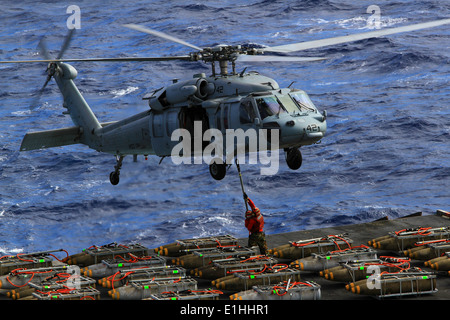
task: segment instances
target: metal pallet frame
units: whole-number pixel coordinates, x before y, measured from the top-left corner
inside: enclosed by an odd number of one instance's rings
[[[437,276],[429,272],[407,272],[409,273],[388,274],[382,275],[380,281],[381,283],[380,294],[375,296],[379,299],[390,297],[410,296],[413,295],[429,294],[437,292],[438,290],[433,284],[433,280]],[[411,291],[388,294],[383,293],[383,287],[385,288],[386,283],[391,282],[399,282],[401,283],[407,281],[411,281]],[[419,280],[429,280],[431,285],[431,290],[421,291],[413,291],[413,282],[418,283]],[[400,285],[400,290],[402,287]]]
[[[73,290],[68,293],[59,293],[55,292],[50,294],[41,293],[37,292],[33,292],[32,295],[40,300],[67,300],[79,298],[80,300],[86,297],[91,297],[95,299],[100,296],[100,292],[96,289],[91,287],[85,287],[87,288],[75,289]]]
[[[6,256],[0,260],[0,275],[6,274],[13,270],[18,268],[22,268],[47,267],[52,266],[53,259],[48,255],[51,253],[64,251],[61,249],[56,250],[52,250],[29,253],[20,254],[12,256]],[[33,260],[31,261],[23,261],[25,260]]]
[[[185,247],[179,251],[187,252],[196,251],[194,250],[199,249],[202,247],[220,247],[221,245],[226,246],[237,246],[238,242],[238,239],[230,235],[223,235],[221,236],[215,236],[199,238],[186,239],[182,240],[176,240],[177,243],[183,247]]]
[[[128,281],[132,282],[145,281],[150,281],[155,278],[155,280],[170,280],[184,278],[186,277],[186,269],[176,266],[157,266],[155,267],[146,268],[130,269],[125,269],[120,271],[116,278],[120,279],[126,276]],[[133,279],[140,276],[145,276],[143,277],[147,279]],[[134,272],[127,276],[125,274],[129,272]]]
[[[122,268],[120,269],[128,268],[133,268],[139,266],[162,266],[166,265],[166,260],[162,257],[156,255],[151,258],[152,259],[140,260],[136,262],[128,262],[121,259],[107,259],[100,261],[105,265],[110,269]]]
[[[301,257],[305,257],[304,250],[305,249],[313,248],[318,247],[318,253],[325,253],[329,251],[321,249],[326,246],[335,245],[335,250],[339,250],[338,246],[352,244],[354,240],[348,238],[347,234],[341,234],[331,237],[329,236],[317,238],[307,239],[295,241],[288,241],[294,247],[302,249]],[[310,242],[314,242],[311,244],[306,244]],[[304,243],[306,245],[300,245]]]
[[[160,293],[168,291],[197,290],[197,281],[189,277],[187,277],[175,281],[172,279],[166,279],[144,280],[136,280],[130,281],[129,285],[134,287],[139,290],[156,289],[157,293]]]
[[[246,271],[249,271],[249,269],[259,268],[263,269],[265,265],[271,267],[279,262],[277,260],[270,257],[266,257],[262,259],[256,259],[248,261],[242,262],[242,259],[234,258],[214,260],[213,264],[215,267],[223,269],[224,273],[224,276],[228,275],[231,273]],[[228,271],[231,269],[233,271]]]
[[[395,232],[389,232],[389,235],[393,238],[397,240],[397,244],[400,252],[408,248],[404,246],[404,240],[417,239],[416,243],[417,242],[422,242],[427,240],[423,240],[431,236],[429,235],[425,235],[417,234],[417,231],[421,228],[414,228],[416,229],[403,231],[398,234]],[[434,228],[430,228],[427,232],[432,232],[434,236],[439,236],[439,239],[444,239],[450,237],[450,227],[438,227]]]
[[[41,281],[37,282],[31,281],[27,284],[31,287],[41,291],[48,291],[61,289],[69,287],[64,283],[66,282],[61,282],[61,280],[54,279],[50,279],[48,280]],[[87,277],[83,276],[79,276],[79,280],[80,288],[84,288],[88,287],[95,286],[96,281],[94,279]]]
[[[94,264],[100,263],[103,259],[100,257],[105,256],[110,256],[114,257],[116,255],[120,254],[129,253],[136,254],[141,253],[142,256],[148,255],[149,249],[139,244],[133,244],[127,245],[127,248],[116,243],[111,243],[113,244],[106,245],[99,247],[85,249],[82,251],[94,257]]]
[[[205,265],[205,258],[209,263],[212,259],[213,261],[222,259],[227,257],[234,256],[253,256],[258,254],[257,247],[250,247],[252,248],[244,247],[237,247],[231,249],[211,248],[207,248],[203,250],[194,251],[193,254],[198,256],[202,258],[203,265]],[[213,259],[217,257],[219,259]]]
[[[264,272],[255,274],[251,272],[235,273],[235,276],[243,281],[245,290],[248,290],[248,280],[258,278],[263,280],[262,285],[271,285],[271,278],[275,277],[284,276],[286,280],[293,279],[295,275],[299,275],[301,270],[291,268],[287,268],[277,272],[277,271]],[[279,283],[278,279],[275,283]]]
[[[339,252],[334,252],[332,253],[328,252],[325,254],[312,253],[311,255],[315,258],[325,261],[324,269],[327,269],[327,262],[330,260],[334,260],[345,261],[347,255],[348,256],[352,256],[364,254],[371,254],[373,259],[377,259],[377,251],[370,248],[358,248],[356,249],[352,249]],[[362,260],[356,260],[359,261],[364,261]],[[367,258],[365,259],[369,259],[371,258]],[[352,260],[347,260],[350,261]]]
[[[190,300],[211,299],[215,299],[219,297],[219,293],[212,290],[210,291],[206,290],[198,291],[198,292],[190,290],[183,291],[171,292],[167,292],[156,294],[151,294],[149,299],[156,300]]]
[[[378,258],[373,258],[375,259],[368,259],[355,261],[341,262],[340,265],[346,268],[349,274],[352,278],[352,282],[358,281],[359,280],[355,278],[355,271],[360,270],[361,270],[361,268],[367,267],[366,264],[371,263],[376,263],[383,264],[381,263],[385,263],[389,262],[382,258],[376,259]],[[398,270],[397,268],[388,266],[387,267],[389,271],[388,270],[389,273],[391,269],[394,270]],[[403,259],[407,260],[407,257]],[[402,259],[404,258],[400,258],[398,259]]]
[[[320,296],[320,292],[319,294],[317,293],[321,291],[321,286],[317,283],[313,281],[301,281],[304,283],[296,284],[290,288],[289,289],[288,293],[291,292],[300,292],[313,290],[314,292],[314,297]],[[274,291],[273,287],[278,285],[279,286],[284,286],[284,282],[268,286],[264,285],[253,286],[252,289],[259,293],[263,295],[271,294]],[[289,287],[290,282],[288,282],[286,287]]]

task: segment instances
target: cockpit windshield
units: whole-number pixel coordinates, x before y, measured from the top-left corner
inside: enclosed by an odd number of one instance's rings
[[[288,113],[298,113],[299,111],[299,110],[296,104],[291,98],[290,96],[286,95],[278,95],[277,97],[284,107]]]
[[[297,106],[301,112],[310,111],[316,111],[316,108],[313,103],[305,92],[301,91],[297,91],[299,92],[290,93],[290,95],[295,102]]]
[[[256,98],[255,100],[262,120],[269,116],[275,115],[286,112],[286,111],[283,106],[278,100],[275,96],[269,96],[267,97]]]

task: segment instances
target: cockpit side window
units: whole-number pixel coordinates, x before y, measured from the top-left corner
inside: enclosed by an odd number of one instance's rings
[[[246,100],[248,101],[243,101],[240,106],[239,112],[240,114],[240,120],[241,124],[253,123],[254,119],[255,117],[256,119],[256,114],[254,109],[250,100]]]
[[[269,116],[275,115],[280,113],[287,112],[275,96],[270,96],[268,97],[256,98],[255,100],[257,104],[261,119],[263,119]]]

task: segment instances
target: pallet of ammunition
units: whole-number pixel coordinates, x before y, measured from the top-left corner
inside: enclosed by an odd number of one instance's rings
[[[96,300],[100,299],[100,293],[97,289],[90,287],[84,287],[86,288],[74,289],[61,289],[54,291],[36,291],[31,294],[39,300]]]
[[[207,265],[208,264],[215,260],[222,259],[235,256],[248,257],[253,256],[258,254],[258,250],[257,247],[252,247],[250,248],[238,246],[227,246],[229,247],[211,248],[205,248],[196,250],[192,253],[172,260],[172,263],[183,266],[188,269],[192,269]]]
[[[217,300],[222,292],[218,290],[205,289],[207,290],[188,290],[173,292],[164,292],[155,294],[151,294],[149,298],[143,300]]]
[[[77,265],[81,267],[84,267],[100,263],[102,260],[109,259],[114,259],[118,255],[123,255],[129,253],[139,257],[148,255],[148,248],[145,247],[138,244],[123,245],[115,243],[104,245],[99,247],[95,245],[83,250],[83,252],[72,255],[63,261],[69,264]]]
[[[274,285],[258,285],[249,290],[239,292],[230,296],[230,300],[321,300],[321,286],[313,281],[305,281],[301,282],[299,281],[293,282],[289,281],[285,281]]]
[[[351,248],[352,240],[346,236],[348,234],[340,234],[338,235],[329,235],[317,238],[299,240],[297,241],[292,241],[287,244],[271,249],[268,252],[278,258],[289,259],[293,260],[309,256],[313,253],[325,253],[330,251],[341,250]]]
[[[352,249],[344,250],[340,250],[323,254],[319,254],[313,253],[311,256],[299,259],[289,264],[293,267],[305,271],[319,271],[331,268],[339,265],[340,263],[350,261],[356,260],[375,259],[377,256],[377,252],[369,248],[354,248]]]
[[[346,286],[346,289],[357,294],[368,295],[380,298],[399,297],[415,295],[430,294],[437,292],[436,283],[436,275],[430,272],[423,271],[419,269],[411,269],[407,272],[389,273],[383,273],[376,277],[361,280],[353,282]]]
[[[369,242],[374,248],[382,250],[404,251],[414,246],[415,243],[423,241],[427,241],[441,239],[445,239],[450,238],[450,227],[434,227],[436,228],[428,227],[425,228],[421,227],[416,228],[406,229],[397,231],[391,232],[387,235],[374,239]]]
[[[287,265],[279,265],[281,264],[268,267],[258,272],[246,271],[240,272],[236,272],[231,275],[217,279],[212,283],[219,289],[234,291],[244,291],[256,285],[269,285],[278,283],[282,281],[300,281],[300,270],[291,268]]]
[[[80,269],[85,275],[91,277],[96,277],[96,278],[109,276],[114,274],[121,270],[141,267],[160,266],[165,266],[166,262],[165,258],[158,256],[148,256],[138,257],[136,256],[132,259],[125,260],[125,259],[121,257],[119,259],[116,255],[116,258],[103,260],[101,263],[96,264]]]
[[[30,268],[49,267],[53,265],[53,260],[50,256],[52,253],[64,251],[65,250],[60,249],[58,250],[53,250],[45,251],[30,253],[23,253],[15,255],[7,255],[0,258],[0,276],[8,273],[16,269],[21,268]]]
[[[410,259],[406,258],[388,257],[379,257],[381,258],[355,261],[350,261],[343,263],[341,263],[337,266],[320,272],[320,276],[330,280],[341,282],[354,282],[359,280],[366,279],[371,276],[376,272],[380,273],[385,272],[392,273],[407,270],[410,268]]]
[[[14,271],[6,275],[0,276],[0,288],[7,289],[15,289],[26,285],[32,280],[36,283],[42,282],[47,278],[52,277],[59,273],[65,273],[72,268],[77,268],[75,265],[75,267],[63,265],[64,266],[60,266],[39,268],[14,270]]]
[[[156,280],[175,280],[187,277],[186,276],[186,271],[184,268],[175,266],[154,266],[150,267],[146,267],[133,269],[127,269],[119,271],[113,275],[103,278],[98,281],[103,287],[112,288],[117,288],[121,286],[125,285],[130,282],[137,282]]]
[[[31,280],[27,285],[32,288],[36,289],[38,291],[56,291],[61,289],[70,288],[78,288],[95,287],[96,281],[91,278],[83,276],[58,273],[51,277],[46,278],[42,281],[37,281]]]
[[[120,300],[138,300],[148,298],[150,298],[152,294],[156,294],[166,292],[174,292],[188,290],[197,290],[197,281],[191,278],[187,277],[187,278],[175,280],[159,280],[133,281],[126,285],[109,291],[108,293],[113,299]]]
[[[424,241],[415,243],[415,247],[404,251],[403,253],[414,259],[423,260],[428,260],[439,257],[445,253],[445,252],[450,251],[450,239],[441,239],[439,240]]]
[[[273,258],[261,255],[245,257],[234,257],[223,259],[214,260],[211,264],[197,268],[191,271],[191,274],[204,279],[209,279],[211,280],[226,276],[234,272],[251,271],[249,270],[258,271],[263,270],[267,266],[271,267],[279,262]]]
[[[425,266],[427,266],[438,271],[450,271],[450,252],[445,252],[442,256],[432,259],[429,260],[425,262]]]
[[[175,257],[181,256],[190,253],[194,250],[205,248],[212,248],[232,246],[236,246],[238,243],[238,239],[230,235],[223,235],[219,236],[214,236],[208,237],[187,239],[181,240],[177,240],[173,243],[165,245],[155,249],[155,253],[166,256]]]

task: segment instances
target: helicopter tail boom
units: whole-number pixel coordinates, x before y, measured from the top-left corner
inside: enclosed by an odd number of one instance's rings
[[[57,71],[53,75],[54,78],[63,96],[64,101],[63,106],[67,109],[67,113],[71,116],[72,120],[76,127],[80,128],[79,142],[87,145],[92,148],[97,149],[99,137],[98,137],[97,133],[102,127],[102,126],[81,94],[73,81],[77,74],[76,69],[70,65],[63,63],[58,63]]]
[[[92,148],[98,149],[100,139],[97,133],[105,124],[100,124],[92,111],[72,80],[78,75],[76,69],[69,65],[64,63],[59,63],[51,62],[47,68],[48,76],[54,78],[63,96],[63,107],[67,109],[66,113],[70,115],[75,126],[66,128],[27,133],[22,141],[20,151],[25,151],[69,145],[80,143],[87,145]]]

